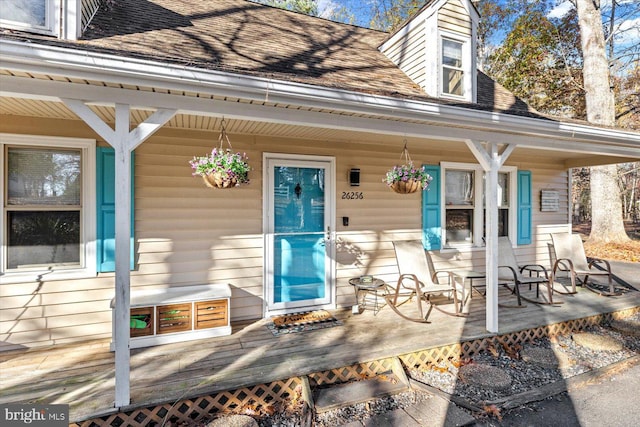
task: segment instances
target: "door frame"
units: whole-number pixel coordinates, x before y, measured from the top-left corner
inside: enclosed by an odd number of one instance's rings
[[[314,309],[330,309],[336,307],[336,265],[335,261],[336,195],[336,161],[334,156],[305,155],[264,152],[263,157],[263,240],[264,244],[263,289],[263,313],[264,317]],[[272,271],[274,236],[271,228],[271,219],[274,215],[273,196],[273,178],[270,168],[270,161],[300,162],[300,167],[313,167],[313,163],[322,164],[327,170],[325,181],[325,223],[329,224],[330,232],[325,234],[326,254],[328,260],[325,279],[328,284],[329,292],[329,302],[325,304],[306,307],[270,309],[269,302],[272,298],[273,284],[273,269]]]

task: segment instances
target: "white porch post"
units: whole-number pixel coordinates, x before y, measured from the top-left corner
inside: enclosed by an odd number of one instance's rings
[[[115,334],[114,338],[115,354],[115,408],[128,405],[130,401],[130,350],[129,346],[130,334],[130,262],[131,186],[130,166],[131,151],[128,146],[128,138],[130,123],[128,105],[116,104],[115,125],[115,144],[107,141],[114,148],[115,160],[115,310]]]
[[[79,100],[64,99],[65,104],[115,149],[115,250],[116,254],[115,265],[115,333],[113,338],[115,350],[115,407],[119,408],[130,404],[130,354],[129,350],[130,330],[130,290],[131,190],[131,152],[139,145],[167,122],[175,114],[176,110],[159,110],[130,132],[130,106],[125,104],[116,104],[115,121],[115,131],[101,120],[85,103]]]
[[[485,237],[486,259],[486,330],[492,333],[498,333],[498,205],[498,194],[497,190],[498,182],[498,172],[515,147],[515,145],[508,145],[499,153],[497,143],[488,142],[486,148],[478,141],[469,140],[465,141],[485,172],[486,233]]]

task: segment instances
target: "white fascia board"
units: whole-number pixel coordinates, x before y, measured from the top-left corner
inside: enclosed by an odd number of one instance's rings
[[[372,95],[356,92],[224,72],[129,58],[73,49],[36,45],[29,43],[0,40],[0,51],[4,52],[0,66],[17,70],[138,86],[160,87],[164,89],[193,92],[265,102],[332,110],[352,113],[384,116],[388,118],[429,121],[443,125],[448,124],[491,132],[519,134],[513,142],[521,145],[540,146],[539,141],[524,142],[519,135],[575,141],[581,141],[640,147],[640,134],[626,131],[517,116],[502,113],[445,105],[429,102]],[[85,99],[85,101],[99,101],[99,99]]]

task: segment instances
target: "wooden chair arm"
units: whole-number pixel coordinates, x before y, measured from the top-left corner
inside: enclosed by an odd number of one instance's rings
[[[449,271],[437,271],[432,274],[432,281],[436,284],[440,284],[438,279],[438,275],[442,275],[443,274],[447,276],[448,283],[450,286],[452,282],[453,284],[453,273]]]
[[[420,282],[415,274],[401,274],[398,279],[396,290],[397,291],[402,287],[407,289],[411,289],[415,287],[415,290],[419,292],[420,288]],[[414,282],[415,286],[410,286],[405,285],[404,282],[405,279],[408,279]]]
[[[592,266],[600,264],[604,264],[607,272],[611,275],[611,269],[609,261],[603,259],[595,258],[590,258],[590,260],[588,266],[590,270]]]
[[[544,276],[548,279],[549,277],[547,269],[543,266],[539,264],[528,264],[521,267],[520,268],[520,273],[521,273],[526,269],[527,269],[531,267],[535,267],[538,269],[534,270],[529,271],[544,272]]]
[[[553,269],[552,271],[554,276],[555,276],[559,266],[562,267],[560,271],[574,271],[574,267],[572,262],[570,259],[566,258],[560,258],[562,259],[557,259],[554,264]],[[563,265],[561,264],[565,262],[568,263],[569,267],[568,269]]]
[[[506,269],[510,270],[513,275],[513,279],[516,284],[518,281],[517,273],[515,269],[513,267],[509,266],[498,266],[498,269]]]

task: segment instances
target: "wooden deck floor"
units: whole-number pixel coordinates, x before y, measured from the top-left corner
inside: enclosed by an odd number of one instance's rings
[[[412,323],[401,318],[386,306],[375,317],[370,310],[355,316],[349,311],[339,311],[334,314],[344,322],[342,326],[274,337],[266,327],[267,319],[235,326],[231,336],[131,350],[131,387],[132,407],[138,407],[176,401],[180,399],[280,380],[326,370],[489,336],[485,329],[485,301],[477,295],[469,305],[469,317],[452,317],[433,310],[429,324]],[[71,405],[70,420],[77,421],[114,412],[114,354],[109,351],[109,341],[103,340],[74,345],[0,353],[0,403],[63,403]],[[640,306],[640,292],[630,291],[620,296],[606,298],[581,288],[577,295],[556,297],[565,303],[558,306],[544,306],[528,303],[525,308],[499,308],[501,334]],[[637,274],[628,281],[640,289],[640,282]],[[505,291],[501,290],[500,301],[513,300]]]

